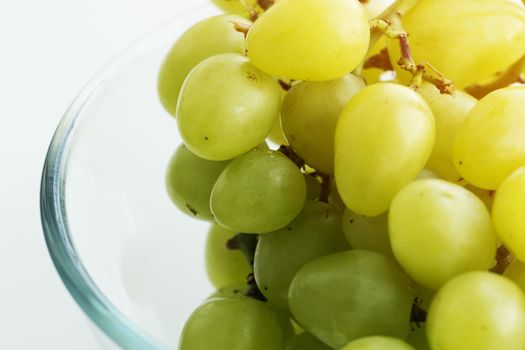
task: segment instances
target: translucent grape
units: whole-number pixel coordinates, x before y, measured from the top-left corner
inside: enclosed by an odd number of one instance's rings
[[[210,229],[207,240],[205,257],[206,261],[206,269],[210,280],[217,289],[234,284],[240,284],[245,283],[248,275],[252,270],[240,250],[231,250],[227,248],[226,244],[228,240],[232,238],[237,233],[214,224]]]
[[[516,86],[495,91],[482,99],[474,108],[460,127],[456,135],[454,153],[454,162],[460,174],[469,182],[478,187],[486,189],[497,189],[504,179],[520,166],[525,165],[525,115],[525,111],[523,107],[525,99],[525,86]]]
[[[306,198],[306,187],[304,177],[294,163],[279,152],[271,151],[254,150],[232,161],[219,177],[213,189],[211,199],[211,209],[217,222],[223,226],[238,232],[251,233],[264,233],[276,230],[290,223],[299,213],[302,209]]]
[[[511,1],[477,0],[427,0],[418,2],[402,19],[403,27],[410,35],[411,52],[416,62],[428,61],[452,81],[457,89],[462,89],[469,85],[490,77],[502,71],[520,59],[525,53],[525,10]],[[396,61],[400,57],[398,45],[395,41],[390,41],[389,48],[392,60]],[[407,72],[402,72],[394,63],[402,81],[406,81]]]
[[[279,85],[272,77],[258,70],[252,66],[246,57],[236,54],[222,54],[206,59],[193,69],[186,79],[180,95],[177,111],[177,121],[180,134],[187,147],[194,153],[204,158],[212,160],[224,160],[233,158],[246,152],[263,142],[278,118],[280,112],[281,94]]]
[[[341,227],[341,213],[323,202],[307,201],[301,213],[287,226],[277,231],[263,235],[258,242],[255,257],[254,271],[257,283],[264,296],[272,303],[284,308],[288,308],[288,292],[290,284],[294,276],[301,267],[308,262],[322,256],[345,250],[350,248],[345,240]]]
[[[181,144],[177,149],[170,161],[167,169],[166,180],[166,186],[168,194],[175,205],[183,212],[193,217],[209,221],[213,220],[210,208],[210,198],[213,187],[217,179],[229,162],[223,161],[222,162],[205,160],[195,155],[187,149],[185,145]]]
[[[301,334],[296,336],[289,340],[286,344],[285,350],[332,350],[332,348],[323,343],[306,331]]]
[[[427,288],[436,289],[455,276],[467,271],[478,270],[487,270],[491,265],[495,256],[497,244],[496,237],[493,231],[489,212],[479,198],[461,186],[437,179],[416,180],[399,192],[393,200],[389,214],[389,231],[393,252],[400,264],[413,279]]]
[[[427,327],[427,333],[432,350],[447,350],[451,349],[472,350],[522,350],[525,346],[525,298],[523,292],[513,283],[504,277],[488,272],[472,272],[456,277],[441,288],[433,301],[428,314]]]
[[[196,309],[187,321],[182,332],[179,348],[181,350],[201,350],[205,349],[224,350],[284,350],[284,335],[277,316],[268,304],[246,297],[242,298],[221,298],[211,299]]]
[[[335,143],[335,174],[339,192],[347,207],[356,213],[368,216],[376,216],[387,210],[394,195],[418,175],[423,168],[431,152],[434,142],[434,119],[431,111],[424,99],[410,88],[390,83],[380,83],[368,86],[354,96],[343,110],[336,128]]]
[[[508,249],[520,260],[525,261],[525,216],[522,209],[525,208],[525,166],[517,170],[510,176],[506,179],[496,192],[493,206],[492,215],[494,226],[498,235]]]
[[[281,115],[282,121],[282,127],[287,139],[292,147],[305,161],[309,165],[317,170],[325,173],[332,174],[334,165],[334,138],[337,121],[343,108],[350,99],[354,95],[365,86],[363,80],[351,74],[347,74],[341,78],[324,82],[303,82],[293,86],[288,92],[283,102]]]
[[[525,293],[525,263],[522,262],[518,260],[516,260],[510,264],[506,269],[504,273],[504,276],[516,283]]]
[[[367,52],[369,43],[369,25],[366,13],[358,1],[352,0],[288,0],[278,2],[260,17],[253,25],[248,34],[246,43],[248,52],[248,56],[255,66],[269,74],[290,79],[319,81],[336,79],[352,71],[364,58]]]
[[[399,339],[388,337],[374,336],[363,338],[353,341],[340,350],[402,350],[415,350],[414,348],[403,341]]]
[[[164,107],[172,116],[176,115],[177,102],[182,85],[186,77],[193,68],[200,62],[206,58],[223,53],[236,53],[243,54],[245,51],[244,39],[243,34],[236,31],[233,27],[232,22],[237,22],[249,25],[250,21],[241,17],[229,15],[222,15],[208,18],[201,21],[194,25],[181,36],[169,51],[161,67],[158,78],[158,91],[160,99]]]
[[[457,91],[454,96],[440,93],[438,89],[432,84],[424,83],[418,91],[430,106],[436,121],[436,137],[434,147],[426,166],[427,168],[448,181],[462,183],[463,179],[456,169],[453,160],[454,139],[461,124],[465,119],[467,115],[477,102],[475,98],[461,91]]]
[[[393,257],[393,253],[391,249],[389,236],[388,233],[388,216],[386,213],[375,217],[367,217],[354,213],[347,209],[345,209],[342,222],[342,227],[347,240],[352,248],[357,249],[372,250],[383,254],[389,257]]]
[[[349,342],[365,336],[374,335],[382,335],[402,338],[407,336],[412,302],[409,279],[391,260],[376,252],[355,250],[321,257],[304,265],[293,279],[289,293],[289,303],[294,318],[308,331],[328,345],[334,348],[341,348]]]

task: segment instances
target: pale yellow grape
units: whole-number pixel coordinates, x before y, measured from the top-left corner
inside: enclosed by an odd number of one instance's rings
[[[364,58],[368,49],[370,28],[366,12],[357,0],[285,0],[275,4],[254,23],[247,36],[247,44],[248,56],[255,66],[269,74],[290,79],[319,81],[336,79],[352,71]]]
[[[350,343],[340,350],[415,350],[414,348],[405,342],[399,339],[395,338],[380,336],[371,336],[356,340]]]
[[[302,82],[292,87],[288,92],[283,102],[281,114],[282,127],[287,139],[292,147],[307,164],[319,171],[329,174],[333,174],[334,160],[334,140],[336,124],[343,108],[356,93],[365,87],[363,80],[352,74],[348,74],[338,79],[324,82]]]
[[[392,249],[397,260],[413,280],[428,288],[437,289],[452,278],[464,272],[475,270],[488,270],[492,264],[496,252],[497,240],[492,228],[490,214],[479,198],[461,186],[442,180],[428,179],[415,181],[399,192],[393,200],[389,213],[389,232]]]
[[[504,273],[504,276],[508,278],[514,282],[525,292],[525,263],[522,262],[518,260],[515,260],[507,267]]]
[[[469,182],[478,187],[485,189],[497,189],[504,179],[516,169],[525,164],[525,86],[515,86],[494,91],[479,101],[469,114],[458,130],[455,141],[454,150],[454,162],[459,173]]]
[[[492,0],[424,0],[417,3],[402,19],[403,27],[409,34],[412,55],[416,62],[428,61],[444,74],[448,78],[452,80],[456,88],[460,89],[484,79],[489,78],[502,71],[514,63],[525,54],[525,9],[509,0],[496,1]],[[403,73],[395,63],[400,57],[398,44],[394,41],[390,41],[389,47],[396,70],[400,75],[402,81],[406,81],[407,73]]]
[[[432,110],[436,123],[436,139],[434,147],[426,166],[427,168],[448,181],[462,183],[463,179],[456,169],[453,160],[454,140],[456,133],[460,126],[477,102],[475,98],[461,91],[457,91],[453,96],[445,94],[441,94],[435,86],[429,83],[424,83],[418,91],[427,102]]]
[[[224,160],[236,157],[250,150],[264,141],[279,116],[281,101],[281,94],[279,85],[273,78],[254,67],[245,56],[234,54],[221,54],[207,59],[203,61],[190,72],[182,88],[177,109],[177,123],[180,134],[187,148],[200,157],[211,160]]]
[[[252,271],[244,256],[240,250],[229,250],[226,245],[227,241],[235,236],[236,232],[224,228],[218,225],[213,224],[209,231],[206,246],[206,252],[205,256],[206,268],[208,276],[215,288],[220,289],[227,286],[232,285],[245,283],[247,276]]]
[[[525,261],[525,215],[524,211],[525,205],[525,167],[521,167],[505,180],[496,192],[492,212],[494,226],[498,235],[508,249],[520,260]]]
[[[439,290],[431,305],[428,315],[427,324],[427,332],[430,345],[432,350],[524,350],[525,346],[525,297],[522,291],[513,283],[504,277],[488,272],[471,272],[457,277],[450,281]]]
[[[395,0],[367,0],[365,1],[360,1],[365,9],[369,18],[372,19],[378,16],[391,5],[394,1]]]
[[[369,216],[375,216],[387,211],[391,201],[397,192],[417,176],[424,166],[432,150],[435,134],[435,123],[431,110],[423,98],[410,88],[391,83],[378,83],[367,87],[355,95],[343,110],[336,128],[335,143],[335,175],[339,192],[347,207],[358,214]]]
[[[180,90],[185,79],[189,73],[198,63],[207,58],[218,54],[231,52],[236,53],[243,54],[245,50],[245,43],[243,34],[234,30],[232,22],[236,22],[243,23],[247,25],[251,23],[249,20],[233,15],[221,15],[208,18],[201,21],[194,25],[183,34],[176,42],[170,50],[163,62],[158,77],[158,91],[160,99],[164,107],[172,116],[176,116],[176,108]]]

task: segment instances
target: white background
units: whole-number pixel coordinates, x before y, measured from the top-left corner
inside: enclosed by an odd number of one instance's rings
[[[152,30],[193,4],[190,0],[0,0],[0,349],[96,349],[97,345],[84,315],[65,289],[53,267],[44,242],[40,221],[39,206],[39,193],[40,177],[47,147],[56,126],[70,101],[96,71],[138,37]]]

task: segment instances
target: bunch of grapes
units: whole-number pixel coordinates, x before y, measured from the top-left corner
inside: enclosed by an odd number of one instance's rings
[[[333,349],[356,350],[515,350],[525,350],[525,85],[525,8],[513,0],[258,0],[214,0],[227,14],[208,18],[190,28],[174,45],[161,66],[158,89],[164,108],[175,117],[183,141],[168,165],[167,189],[175,205],[190,216],[211,222],[206,251],[207,274],[217,291],[189,317],[181,336],[180,350],[318,350]]]

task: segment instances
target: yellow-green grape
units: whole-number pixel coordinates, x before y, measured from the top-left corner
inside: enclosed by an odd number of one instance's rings
[[[369,18],[372,19],[378,16],[391,5],[394,1],[395,0],[366,0],[364,1],[360,1],[365,9]]]
[[[415,350],[414,348],[405,342],[399,339],[395,338],[379,336],[372,336],[363,338],[353,341],[340,350]]]
[[[323,202],[307,201],[301,213],[288,225],[280,230],[263,235],[258,242],[255,255],[254,270],[256,281],[263,295],[267,298],[269,302],[280,307],[288,308],[288,293],[290,284],[294,276],[301,267],[310,261],[326,255],[350,249],[344,237],[341,227],[341,213]]]
[[[259,9],[257,0],[211,0],[213,4],[214,4],[225,12],[228,13],[240,15],[245,16],[249,16],[249,8]]]
[[[281,114],[282,127],[287,139],[292,147],[305,161],[309,165],[319,171],[329,174],[333,174],[334,160],[334,136],[337,122],[343,108],[353,96],[365,86],[363,80],[350,73],[338,79],[324,82],[303,82],[293,86],[288,92],[283,102]]]
[[[210,198],[213,187],[217,179],[227,165],[228,161],[210,161],[199,157],[190,152],[183,143],[177,149],[170,161],[167,169],[166,178],[166,188],[169,196],[173,203],[183,212],[192,217],[209,221],[213,220],[210,208]]]
[[[409,344],[415,348],[413,349],[420,350],[431,350],[426,333],[426,324],[419,324],[411,329],[408,335],[405,340]]]
[[[516,283],[525,293],[525,263],[522,262],[518,260],[515,260],[507,267],[504,273],[504,276]]]
[[[248,297],[239,297],[237,298],[220,298],[210,299],[194,311],[184,326],[181,336],[179,346],[179,350],[203,350],[207,349],[220,350],[283,350],[285,341],[284,333],[277,314],[268,304]]]
[[[450,281],[440,289],[432,303],[428,313],[427,326],[428,339],[432,350],[448,350],[452,349],[471,350],[521,350],[525,348],[525,297],[522,291],[514,283],[503,277],[489,272],[471,272],[457,277]]]
[[[454,141],[457,131],[467,115],[477,102],[475,98],[461,91],[457,91],[453,96],[445,94],[441,94],[435,86],[429,83],[424,83],[418,91],[423,97],[429,105],[435,118],[436,126],[436,138],[434,147],[426,166],[430,170],[434,172],[444,179],[453,182],[462,183],[463,179],[456,169],[453,160]]]
[[[415,181],[399,192],[393,200],[389,213],[389,227],[390,239],[395,257],[412,279],[428,288],[436,289],[452,278],[464,272],[475,270],[488,270],[492,264],[496,253],[497,241],[492,225],[489,212],[479,198],[462,187],[443,180],[430,179]]]
[[[275,4],[256,21],[249,30],[246,43],[248,52],[248,56],[254,65],[266,73],[285,78],[300,80],[310,80],[319,81],[336,79],[352,71],[364,58],[368,49],[370,28],[366,12],[357,0],[284,0]]]
[[[525,95],[525,86],[515,86],[494,91],[479,101],[469,114],[457,132],[454,149],[454,162],[459,173],[469,182],[478,187],[486,189],[497,189],[504,179],[520,166],[525,165],[525,111],[524,107]]]
[[[343,110],[336,127],[335,144],[335,175],[339,192],[347,207],[358,214],[369,216],[376,216],[388,210],[391,201],[397,192],[417,176],[424,166],[432,150],[435,134],[435,123],[431,110],[423,98],[410,88],[391,83],[379,83],[368,86],[355,95]]]
[[[210,229],[206,244],[206,252],[205,257],[207,274],[214,287],[218,289],[225,287],[229,285],[245,283],[248,275],[251,271],[250,266],[240,250],[229,250],[226,245],[227,241],[235,236],[235,232],[224,228],[215,224]]]
[[[525,261],[525,217],[523,210],[525,207],[525,167],[521,167],[505,180],[496,192],[492,211],[492,215],[494,226],[499,237],[510,251],[520,260]]]
[[[279,85],[272,77],[256,69],[245,56],[234,54],[222,54],[206,59],[193,69],[186,79],[181,92],[177,110],[178,129],[185,144],[194,153],[204,158],[212,160],[224,160],[236,157],[250,150],[265,140],[280,114],[281,94]]]
[[[308,332],[304,332],[290,339],[286,344],[285,350],[332,350],[332,348],[327,345],[323,343]]]
[[[290,223],[301,211],[304,205],[306,197],[306,187],[303,175],[294,163],[279,152],[271,151],[254,150],[232,161],[220,175],[213,189],[211,197],[211,209],[215,219],[219,224],[237,232],[250,233],[267,233],[281,228]]]
[[[462,89],[469,85],[490,77],[512,65],[525,54],[525,9],[509,0],[498,1],[490,0],[428,0],[417,2],[415,6],[402,17],[403,28],[410,34],[410,45],[413,58],[417,62],[428,61],[453,82],[457,89]],[[391,39],[388,47],[399,78],[403,81],[407,81],[408,73],[402,71],[396,63],[400,56],[398,43]],[[435,18],[446,18],[446,22],[451,25],[445,25]]]
[[[493,190],[487,190],[478,188],[470,184],[466,184],[464,187],[474,194],[480,199],[482,200],[482,201],[490,211],[492,211],[493,201],[494,203],[495,191]]]
[[[383,254],[389,257],[393,257],[388,232],[388,216],[386,213],[375,217],[368,217],[361,215],[359,215],[347,209],[345,209],[342,222],[342,227],[347,240],[352,248],[357,249],[362,249],[375,251]]]
[[[319,258],[304,265],[295,276],[290,287],[289,296],[290,308],[295,319],[309,332],[329,346],[339,349],[354,340],[367,336],[380,335],[404,338],[408,333],[409,323],[412,304],[412,294],[410,290],[410,280],[392,260],[378,253],[364,250],[352,250]]]
[[[194,25],[181,36],[169,51],[161,67],[158,77],[158,91],[160,99],[164,107],[172,116],[176,116],[177,103],[181,87],[186,77],[193,68],[204,59],[218,54],[231,52],[242,54],[245,52],[245,44],[243,34],[236,31],[233,26],[232,22],[237,22],[249,25],[250,21],[241,17],[230,15],[222,15],[208,18]]]

